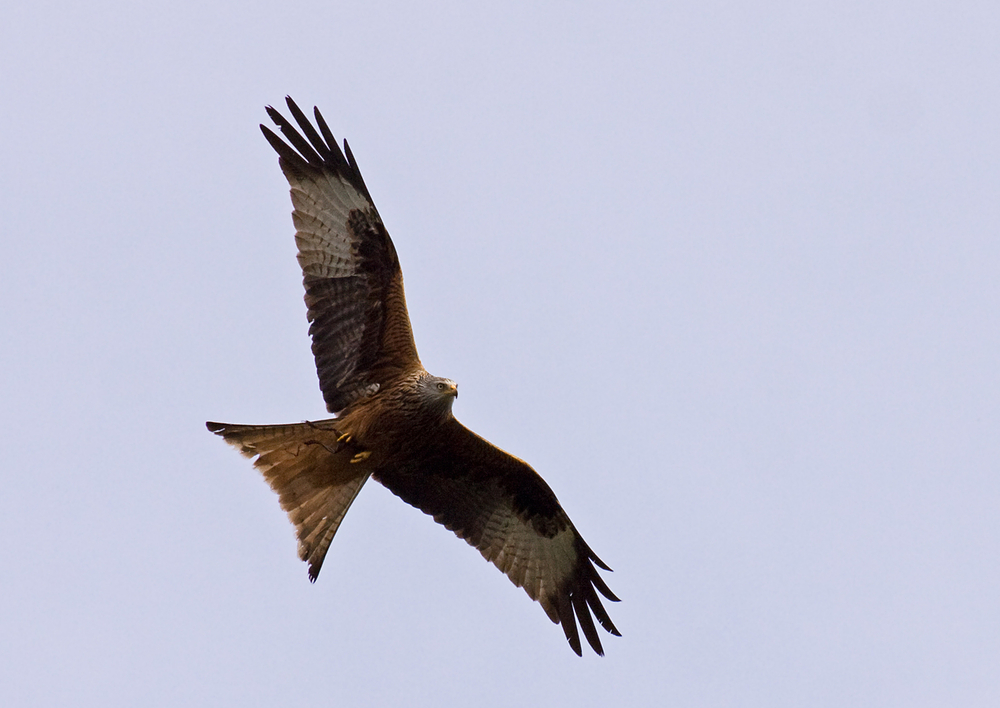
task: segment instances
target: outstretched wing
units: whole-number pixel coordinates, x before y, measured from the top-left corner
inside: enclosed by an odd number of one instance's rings
[[[354,453],[338,442],[339,434],[333,420],[281,425],[255,426],[207,422],[208,429],[222,437],[247,457],[256,458],[254,465],[261,471],[271,487],[279,496],[281,507],[285,510],[296,529],[299,557],[308,563],[310,580],[316,581],[329,547],[347,511],[369,476],[368,472],[348,463]]]
[[[302,133],[271,106],[266,110],[290,145],[262,124],[262,132],[279,156],[279,164],[290,185],[299,264],[302,268],[312,347],[322,392],[329,411],[337,414],[358,398],[374,391],[388,380],[420,366],[405,304],[402,276],[396,251],[369,194],[346,140],[343,154],[320,112],[315,108],[316,129],[289,96],[287,104]]]
[[[578,655],[582,654],[576,619],[595,653],[604,655],[593,617],[611,634],[620,636],[602,604],[597,592],[613,602],[618,600],[599,575],[594,565],[610,571],[582,539],[547,484],[530,466],[489,443],[452,419],[433,440],[426,441],[409,459],[393,460],[372,476],[405,501],[428,514],[476,548],[533,599],[538,601],[553,622],[561,623],[568,642]]]

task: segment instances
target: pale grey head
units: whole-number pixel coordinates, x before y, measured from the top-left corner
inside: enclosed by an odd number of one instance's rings
[[[422,407],[444,416],[450,415],[453,402],[458,396],[458,385],[453,381],[446,378],[434,376],[425,372],[418,380],[416,390],[419,396]]]

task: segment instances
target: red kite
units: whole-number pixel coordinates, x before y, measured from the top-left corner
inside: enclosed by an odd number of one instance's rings
[[[302,132],[270,106],[266,110],[289,143],[261,124],[264,136],[279,155],[279,165],[290,185],[299,262],[303,273],[312,347],[321,389],[332,419],[288,425],[252,426],[207,422],[207,427],[256,462],[297,530],[299,556],[309,564],[309,579],[315,582],[335,532],[360,489],[370,476],[469,543],[540,604],[553,623],[560,623],[575,654],[582,655],[576,620],[596,654],[604,654],[593,616],[608,633],[620,636],[597,595],[618,602],[594,567],[610,570],[582,539],[549,486],[527,463],[499,449],[461,425],[451,412],[459,391],[453,381],[428,374],[418,358],[404,298],[402,275],[396,252],[346,141],[342,152],[318,109],[314,109],[317,130],[289,97],[287,105]]]

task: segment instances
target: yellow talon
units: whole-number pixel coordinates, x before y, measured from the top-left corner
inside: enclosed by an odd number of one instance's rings
[[[337,438],[337,443],[349,443],[353,437],[348,433],[344,433]]]
[[[363,461],[371,455],[371,451],[364,451],[356,454],[350,461],[350,463],[358,463]]]

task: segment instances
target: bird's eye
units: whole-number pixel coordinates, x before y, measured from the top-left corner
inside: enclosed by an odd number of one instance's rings
[[[437,389],[440,391],[441,391],[445,390],[446,386],[444,384],[439,382],[437,385]]]

